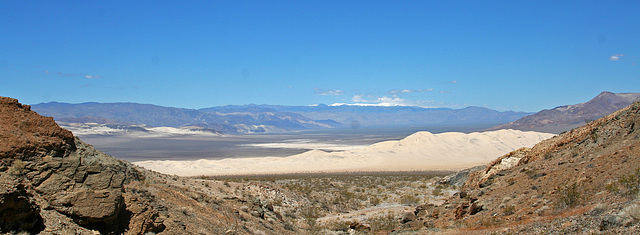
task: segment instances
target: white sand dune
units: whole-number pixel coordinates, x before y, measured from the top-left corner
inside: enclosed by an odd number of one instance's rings
[[[365,171],[407,171],[430,170],[457,170],[487,163],[509,152],[522,147],[531,147],[542,140],[552,137],[554,134],[527,131],[507,130],[468,133],[451,132],[436,134],[425,132],[418,132],[398,141],[387,141],[352,150],[335,152],[326,152],[319,150],[313,150],[300,154],[287,157],[273,157],[233,158],[217,160],[174,161],[170,160],[158,161],[141,161],[134,164],[163,173],[186,176],[207,175],[277,174],[290,173]]]
[[[307,149],[312,150],[314,149],[332,151],[340,151],[353,150],[361,148],[367,147],[367,145],[349,145],[345,144],[325,143],[321,143],[314,140],[303,139],[299,140],[290,140],[282,142],[276,143],[268,143],[248,144],[239,145],[241,146],[267,148],[297,149]]]
[[[151,127],[139,125],[131,126],[139,129],[130,130],[119,128],[112,128],[105,124],[89,123],[60,123],[60,126],[70,131],[76,136],[99,135],[129,136],[134,137],[145,138],[181,136],[185,136],[189,135],[194,136],[220,136],[220,134],[208,131],[195,127]]]

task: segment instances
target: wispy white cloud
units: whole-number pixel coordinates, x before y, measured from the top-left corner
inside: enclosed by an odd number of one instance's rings
[[[419,90],[413,89],[406,89],[398,90],[400,89],[392,90],[391,90],[386,93],[393,94],[399,94],[416,93],[422,93],[426,92],[433,91],[433,88],[428,88],[430,89],[423,89]]]
[[[314,88],[315,92],[316,95],[331,96],[336,96],[344,94],[344,91],[340,90],[332,90],[334,89],[323,90],[318,88]]]
[[[50,71],[47,70],[43,71],[46,74],[48,74],[66,77],[83,77],[87,79],[94,79],[101,78],[103,77],[99,75],[81,74],[71,73],[67,73],[56,71]]]
[[[357,94],[358,95],[354,95],[352,98],[352,101],[355,102],[368,102],[363,96],[363,95]]]
[[[624,54],[616,54],[609,57],[611,58],[608,58],[612,61],[617,61],[621,59],[622,56],[623,58]]]
[[[414,106],[421,107],[430,108],[434,107],[434,102],[427,100],[410,100],[400,97],[396,95],[388,96],[382,96],[380,97],[369,94],[367,95],[357,94],[352,97],[351,101],[354,103],[335,103],[331,106],[340,106],[344,105],[349,106],[382,106],[386,107],[399,106]]]
[[[395,95],[390,97],[389,96],[375,97],[372,95],[363,95],[357,94],[352,97],[352,101],[362,105],[363,104],[373,105],[380,106],[404,106],[403,104],[406,100]]]

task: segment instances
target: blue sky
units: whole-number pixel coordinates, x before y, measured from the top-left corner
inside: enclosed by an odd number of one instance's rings
[[[199,108],[231,104],[268,104],[301,105],[345,103],[401,105],[460,108],[473,105],[502,110],[531,111],[587,101],[602,91],[623,92],[640,92],[640,4],[636,1],[0,1],[0,96],[10,96],[29,104],[53,101],[74,103],[87,102],[135,102],[187,108]]]

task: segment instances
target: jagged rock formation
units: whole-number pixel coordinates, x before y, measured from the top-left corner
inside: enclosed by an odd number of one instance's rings
[[[3,97],[0,100],[0,120],[2,120],[0,131],[0,167],[3,171],[0,177],[4,200],[3,207],[22,206],[21,211],[28,211],[33,215],[27,216],[39,226],[25,226],[33,228],[43,228],[52,221],[38,219],[41,215],[39,210],[52,210],[68,217],[78,224],[87,228],[97,229],[103,232],[114,232],[120,229],[118,222],[125,207],[123,195],[123,185],[132,180],[139,180],[139,173],[129,164],[109,157],[93,149],[74,137],[69,131],[59,128],[52,118],[45,118],[31,111],[29,106],[19,104],[17,100]],[[1,228],[4,231],[20,230],[25,228],[9,226]],[[11,214],[5,214],[4,219],[10,219]],[[29,200],[29,207],[25,205]],[[22,195],[17,197],[11,195]]]
[[[640,93],[619,93],[603,92],[588,102],[572,105],[567,105],[558,107],[548,110],[543,110],[539,112],[522,118],[515,121],[491,128],[488,130],[509,129],[536,131],[552,133],[557,134],[585,124],[589,122],[602,117],[627,106],[640,98]]]
[[[33,234],[94,234],[98,232],[105,234],[142,234],[150,232],[162,234],[218,234],[227,232],[242,234],[254,231],[266,231],[279,234],[293,233],[294,229],[290,226],[285,231],[285,222],[265,201],[255,197],[252,201],[234,194],[222,186],[208,187],[216,181],[204,183],[196,180],[167,176],[137,168],[129,163],[115,159],[100,152],[76,138],[68,131],[58,127],[52,118],[41,116],[30,110],[30,106],[21,104],[15,99],[0,96],[0,233],[27,232]],[[238,211],[240,207],[254,208],[257,204],[260,209],[256,216]]]
[[[551,139],[543,141],[532,148],[524,148],[510,153],[494,161],[485,169],[471,173],[459,192],[439,206],[431,205],[423,205],[416,208],[415,215],[422,215],[421,219],[431,231],[438,231],[442,229],[462,229],[480,233],[544,233],[554,231],[562,231],[570,233],[596,233],[605,232],[629,234],[640,230],[640,200],[637,195],[640,188],[640,101],[632,105],[588,124]]]
[[[469,176],[470,173],[480,171],[486,169],[486,166],[480,165],[482,166],[478,166],[462,170],[446,176],[442,178],[439,182],[441,184],[446,184],[456,186],[461,186],[468,180]]]

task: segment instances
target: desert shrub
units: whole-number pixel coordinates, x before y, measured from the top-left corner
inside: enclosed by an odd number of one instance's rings
[[[420,202],[420,198],[416,197],[412,195],[403,195],[400,199],[400,203],[404,205],[410,206],[414,206],[419,204]]]
[[[635,173],[631,175],[625,176],[618,179],[619,184],[624,188],[620,191],[623,195],[628,196],[634,197],[639,194],[640,182],[640,169],[637,169]]]
[[[376,206],[380,204],[381,203],[381,199],[379,197],[373,196],[369,198],[369,202],[372,206]]]
[[[637,169],[634,174],[621,177],[616,181],[612,182],[605,186],[605,188],[607,191],[632,198],[637,196],[640,191],[640,169]]]
[[[313,206],[309,206],[302,210],[300,214],[306,224],[313,228],[316,227],[316,220],[321,216],[321,212],[320,208]]]
[[[557,202],[557,206],[560,208],[568,208],[573,207],[577,205],[581,199],[581,195],[578,189],[578,185],[575,183],[572,184],[567,186],[559,192],[559,197]]]
[[[480,221],[480,226],[485,227],[491,227],[500,225],[504,223],[504,222],[505,221],[498,217],[487,217],[489,218],[485,218]]]
[[[432,190],[432,195],[435,196],[440,196],[442,193],[442,189],[437,187]]]
[[[640,204],[636,203],[634,203],[624,208],[623,211],[625,214],[631,217],[635,220],[640,220]]]
[[[516,211],[516,209],[514,205],[510,205],[502,207],[502,211],[505,216],[511,215],[515,213]]]
[[[385,230],[391,230],[395,228],[399,225],[399,220],[397,219],[395,214],[391,213],[386,213],[384,214],[380,214],[376,216],[371,217],[367,220],[372,232],[380,231]]]
[[[605,189],[609,192],[619,192],[618,184],[617,182],[613,182],[608,184],[605,186]]]
[[[322,227],[328,230],[333,231],[345,231],[345,232],[349,230],[349,227],[352,222],[353,221],[344,221],[336,219],[332,219],[334,220],[329,220],[322,223]]]
[[[20,176],[24,174],[25,172],[26,163],[23,161],[19,159],[17,159],[13,161],[9,169],[8,168],[8,173],[13,175],[16,176]]]

